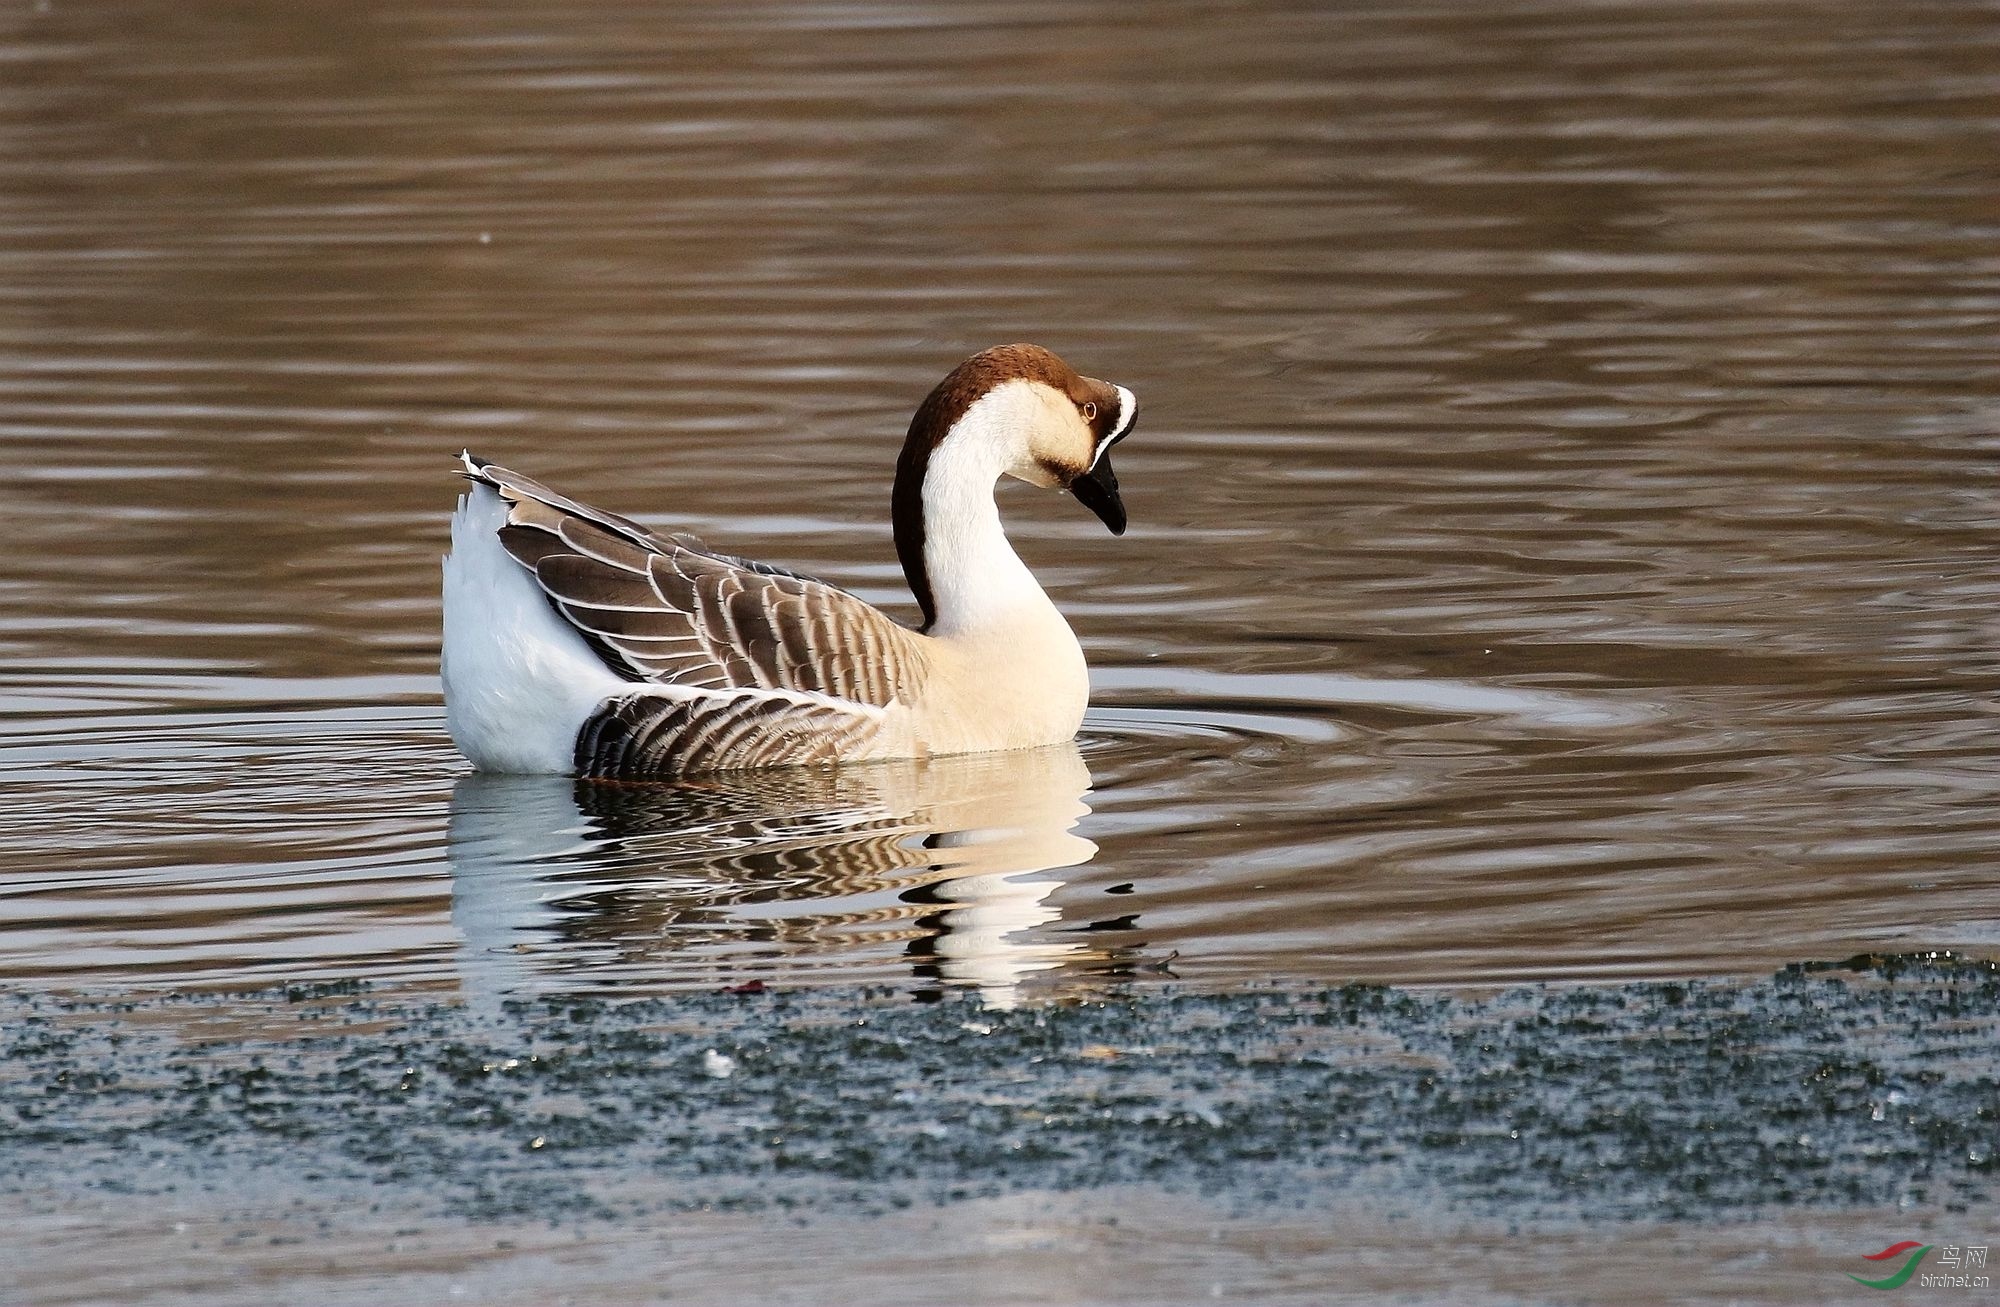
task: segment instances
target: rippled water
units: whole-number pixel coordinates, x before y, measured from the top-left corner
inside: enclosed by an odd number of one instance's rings
[[[1117,979],[1419,981],[1736,973],[1868,949],[2000,949],[2000,512],[2000,169],[1993,151],[2000,25],[1991,7],[1719,5],[1194,6],[1003,3],[933,6],[57,4],[0,16],[0,463],[10,536],[0,560],[0,980],[214,985],[347,976],[479,992],[850,979],[976,988],[995,1002]],[[1078,628],[1094,665],[1095,706],[1074,751],[649,789],[469,776],[444,737],[435,676],[438,561],[463,444],[595,502],[906,605],[887,530],[889,469],[912,405],[964,353],[1025,337],[1139,393],[1148,417],[1120,458],[1134,528],[1116,541],[1067,501],[1015,488],[1004,503],[1016,539]]]

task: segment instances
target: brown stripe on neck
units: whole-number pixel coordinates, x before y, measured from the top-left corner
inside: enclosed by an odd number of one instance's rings
[[[1031,344],[1014,344],[987,349],[963,361],[932,390],[914,414],[899,458],[892,498],[892,524],[900,565],[925,619],[919,630],[928,631],[938,619],[925,556],[927,543],[923,489],[931,456],[971,406],[1000,383],[1020,379],[1041,381],[1067,393],[1083,380],[1051,351]]]
[[[892,497],[892,526],[897,553],[907,582],[921,610],[923,618],[919,631],[928,631],[935,624],[937,613],[924,556],[926,543],[922,490],[931,451],[942,435],[932,438],[928,425],[924,425],[924,410],[920,409],[913,421],[898,462]]]

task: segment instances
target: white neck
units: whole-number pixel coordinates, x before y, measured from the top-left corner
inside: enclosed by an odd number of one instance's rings
[[[926,568],[937,612],[931,634],[948,639],[1019,628],[1026,618],[1055,613],[1054,606],[1006,539],[995,499],[996,483],[1026,445],[1031,415],[1002,388],[977,401],[932,454],[922,484]]]

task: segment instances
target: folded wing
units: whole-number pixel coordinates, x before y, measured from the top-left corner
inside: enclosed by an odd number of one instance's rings
[[[509,554],[532,573],[552,604],[614,671],[632,681],[704,691],[752,690],[781,692],[750,717],[775,718],[788,695],[819,696],[879,708],[914,700],[927,669],[920,638],[856,596],[824,582],[708,550],[689,537],[654,533],[635,522],[568,500],[529,478],[466,456],[467,476],[496,489],[511,507],[499,538]]]

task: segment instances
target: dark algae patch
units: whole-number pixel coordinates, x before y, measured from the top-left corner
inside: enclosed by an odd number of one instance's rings
[[[698,1205],[877,1210],[1026,1190],[1060,1191],[1144,1182],[1253,1207],[1375,1197],[1382,1209],[1607,1220],[1724,1217],[1780,1207],[1992,1210],[1999,1118],[2000,977],[1992,964],[1932,954],[1790,968],[1765,981],[1517,988],[1475,996],[1375,987],[1217,995],[1130,989],[1093,1001],[989,1012],[968,999],[916,1005],[888,991],[747,992],[633,1001],[533,999],[488,1012],[345,989],[164,996],[120,1002],[1,996],[0,1181],[18,1193],[229,1191],[251,1181],[333,1205],[396,1189],[401,1200],[455,1216],[593,1217]]]

